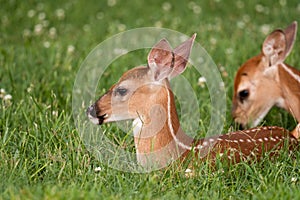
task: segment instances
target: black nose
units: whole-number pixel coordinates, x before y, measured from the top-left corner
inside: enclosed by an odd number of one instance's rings
[[[86,111],[86,114],[91,116],[95,118],[97,118],[96,109],[95,110],[95,105],[94,104],[90,106],[89,106]]]
[[[231,123],[231,127],[232,126],[236,129],[237,128],[239,130],[244,130],[246,127],[242,124],[238,123],[233,120]]]
[[[240,124],[238,124],[238,129],[240,130],[244,130],[246,127],[244,125]]]

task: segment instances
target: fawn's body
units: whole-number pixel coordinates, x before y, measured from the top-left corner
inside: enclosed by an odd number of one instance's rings
[[[277,106],[286,110],[291,113],[296,120],[300,123],[300,71],[285,63],[284,61],[291,51],[296,37],[297,27],[297,23],[295,22],[284,30],[275,30],[266,38],[262,46],[262,52],[258,55],[245,62],[239,69],[235,77],[232,114],[236,122],[245,127],[248,123],[251,126],[257,126],[273,106]],[[295,129],[294,133],[295,137],[299,137],[298,133]]]
[[[276,127],[265,127],[236,132],[202,139],[197,141],[185,134],[181,128],[175,106],[174,97],[169,83],[169,79],[182,73],[185,69],[186,65],[195,36],[194,36],[173,50],[166,40],[162,40],[154,46],[148,56],[148,66],[143,66],[134,68],[126,72],[115,85],[114,85],[92,105],[87,109],[87,115],[93,123],[99,124],[123,120],[134,120],[133,125],[134,139],[138,163],[144,167],[162,167],[179,158],[184,159],[190,151],[195,152],[196,158],[203,159],[208,159],[213,162],[217,157],[222,157],[232,162],[238,162],[244,159],[260,158],[264,152],[275,150],[282,148],[285,140],[289,141],[291,149],[297,145],[296,139],[287,131],[282,128]]]

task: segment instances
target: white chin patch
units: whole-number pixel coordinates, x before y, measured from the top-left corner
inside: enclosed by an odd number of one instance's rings
[[[137,118],[133,121],[132,125],[134,137],[139,137],[141,133],[141,131],[143,124],[141,120],[139,119],[141,118]]]
[[[98,125],[99,123],[99,122],[98,118],[96,118],[92,116],[89,114],[88,113],[88,117],[90,121],[94,124]]]
[[[262,114],[261,112],[261,115],[255,120],[254,121],[252,124],[252,127],[256,127],[263,119],[267,114],[268,113],[270,109],[266,109]]]

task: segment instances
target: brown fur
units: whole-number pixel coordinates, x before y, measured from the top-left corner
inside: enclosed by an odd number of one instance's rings
[[[289,70],[298,77],[300,77],[300,72],[294,68],[288,65],[283,62],[290,52],[293,46],[296,37],[297,23],[294,22],[284,30],[274,30],[265,40],[262,47],[262,51],[259,55],[252,58],[245,62],[239,69],[236,74],[234,84],[234,92],[232,102],[232,115],[235,121],[245,127],[248,125],[252,126],[256,126],[273,106],[278,106],[290,112],[297,121],[300,122],[300,82],[287,71]],[[242,99],[239,95],[242,90],[249,90],[249,96]]]
[[[206,138],[199,140],[195,140],[184,133],[181,128],[176,110],[174,98],[169,82],[169,78],[183,72],[186,65],[181,59],[175,59],[174,68],[178,67],[181,69],[175,72],[164,68],[169,66],[160,65],[156,63],[168,63],[172,57],[159,55],[156,53],[162,52],[155,49],[159,46],[163,46],[168,49],[167,42],[162,39],[162,44],[158,43],[151,51],[148,57],[149,67],[137,67],[125,73],[116,84],[111,87],[109,91],[97,100],[92,106],[88,108],[88,115],[93,122],[95,122],[94,110],[100,119],[99,124],[123,120],[134,119],[133,128],[137,159],[138,163],[146,168],[159,167],[163,167],[175,160],[180,159],[185,160],[192,150],[194,156],[192,160],[201,160],[206,159],[214,163],[218,157],[223,157],[233,163],[239,162],[246,159],[260,158],[264,151],[271,152],[272,156],[278,149],[282,149],[284,141],[288,141],[290,149],[297,147],[298,143],[290,133],[282,128],[276,127],[265,127],[230,133]],[[175,49],[183,56],[188,57],[194,37],[193,37]],[[118,94],[118,88],[126,88],[125,94]],[[156,62],[154,58],[164,59]]]

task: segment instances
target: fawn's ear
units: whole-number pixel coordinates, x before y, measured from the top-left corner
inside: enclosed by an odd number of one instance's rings
[[[269,34],[268,36],[265,40],[263,44],[262,51],[265,57],[268,61],[269,62],[269,66],[272,66],[283,62],[285,58],[286,40],[284,32],[281,30],[276,30]]]
[[[174,49],[174,67],[172,72],[169,76],[170,79],[180,74],[185,70],[193,44],[196,36],[196,32],[191,38],[184,42],[180,45]]]
[[[158,81],[163,79],[167,77],[171,73],[172,69],[173,54],[172,49],[167,40],[163,39],[160,41],[153,47],[148,55],[148,65],[152,72],[154,76],[154,80]]]
[[[295,22],[288,27],[284,30],[276,30],[271,33],[265,40],[263,44],[262,51],[263,53],[269,61],[270,66],[278,64],[283,62],[289,54],[292,48],[295,41],[296,35],[297,23]]]
[[[297,23],[295,20],[292,24],[287,27],[284,31],[286,39],[286,53],[285,51],[286,57],[287,57],[291,51],[295,42],[296,38],[297,28]]]

